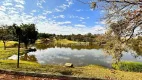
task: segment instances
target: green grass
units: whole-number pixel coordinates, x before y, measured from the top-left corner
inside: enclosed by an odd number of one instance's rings
[[[17,48],[8,48],[5,50],[2,49],[4,48],[0,48],[0,59],[6,59],[11,56],[15,54],[17,54]]]
[[[78,42],[65,39],[58,39],[60,40],[56,40],[55,43],[65,44],[69,44],[78,43]]]
[[[6,47],[8,47],[12,46],[17,43],[19,42],[13,41],[9,41],[7,42],[6,43]],[[4,45],[2,41],[0,41],[0,48],[3,48],[3,44]]]
[[[112,65],[114,69],[125,71],[138,72],[142,72],[142,63],[138,62],[130,62],[127,61],[123,62],[119,62],[118,64],[114,64]]]
[[[20,61],[20,68],[16,68],[16,62],[18,61],[12,60],[0,60],[0,69],[9,70],[19,71],[30,72],[43,73],[47,73],[61,75],[71,75],[81,77],[96,78],[110,79],[115,80],[141,80],[142,78],[142,73],[132,72],[128,72],[116,70],[110,70],[110,69],[95,65],[91,65],[82,67],[69,68],[57,65],[41,65],[37,63],[24,61]]]
[[[6,59],[11,56],[15,54],[17,54],[17,48],[16,47],[14,48],[6,48],[6,50],[4,50],[2,41],[0,41],[0,59]],[[12,41],[8,41],[6,44],[7,47],[10,47],[17,43],[18,42]],[[22,54],[24,50],[21,48],[21,54]]]

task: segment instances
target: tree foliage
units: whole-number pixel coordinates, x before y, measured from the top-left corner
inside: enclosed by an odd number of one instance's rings
[[[134,32],[136,36],[137,35],[142,35],[142,1],[140,0],[95,0],[91,2],[91,0],[88,0],[88,2],[84,2],[83,0],[76,0],[79,1],[85,4],[89,4],[93,5],[95,2],[97,6],[97,7],[95,5],[90,7],[93,8],[99,8],[107,12],[106,13],[106,14],[104,18],[108,26],[116,25],[116,27],[113,27],[114,32],[118,31],[119,32],[117,33],[122,32],[121,34],[123,34],[123,37],[130,37],[125,41],[127,41],[134,36]],[[119,23],[119,25],[119,26],[115,24],[111,24],[113,23]],[[139,31],[136,32],[136,30],[138,30],[139,28]],[[122,24],[120,24],[121,21]],[[123,21],[125,22],[122,22]]]
[[[95,0],[92,2],[90,2],[92,0],[89,0],[89,2],[84,2],[83,0],[77,0],[85,4],[91,4],[96,3],[97,7],[94,5],[90,7],[93,8],[99,8],[105,11],[105,15],[102,19],[106,21],[106,25],[108,26],[108,30],[105,35],[105,40],[107,43],[105,50],[106,53],[113,55],[113,56],[115,59],[116,64],[120,59],[122,55],[122,51],[124,51],[128,48],[126,48],[126,43],[133,37],[138,35],[142,35],[142,0]]]
[[[15,23],[14,25],[12,25],[13,32],[13,36],[14,34],[17,39],[19,35],[20,37],[20,41],[24,43],[25,44],[25,48],[27,48],[29,44],[31,44],[35,43],[36,39],[37,41],[38,36],[38,32],[35,26],[35,24],[22,24],[19,26],[18,27]],[[20,32],[19,33],[19,31],[20,31]]]
[[[24,43],[26,48],[27,48],[28,44],[31,44],[35,43],[35,42],[37,39],[38,32],[36,28],[35,29],[35,24],[22,24],[21,26],[20,24],[21,31],[22,29],[21,41]]]
[[[4,45],[4,50],[6,50],[6,42],[12,39],[13,37],[10,32],[9,28],[10,27],[6,25],[2,25],[0,28],[0,41],[1,39]]]

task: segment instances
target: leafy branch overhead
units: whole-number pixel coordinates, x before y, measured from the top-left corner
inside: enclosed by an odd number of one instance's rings
[[[91,2],[91,0],[89,2],[85,2],[82,0],[76,0],[78,1],[85,4],[89,4],[91,5],[90,7],[94,9],[96,8],[100,8],[106,12],[105,17],[102,19],[105,19],[105,21],[109,27],[110,29],[111,27],[112,32],[116,34],[118,35],[116,36],[128,38],[124,41],[127,41],[133,37],[133,36],[142,35],[142,0],[95,0]],[[112,27],[113,26],[115,27]]]

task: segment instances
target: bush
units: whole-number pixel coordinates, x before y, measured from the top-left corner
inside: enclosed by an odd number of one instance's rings
[[[134,72],[142,72],[142,63],[138,62],[130,62],[126,61],[124,62],[120,62],[117,64],[112,64],[112,67],[117,70],[127,71]]]

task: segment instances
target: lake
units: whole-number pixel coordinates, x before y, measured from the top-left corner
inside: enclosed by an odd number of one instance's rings
[[[40,45],[36,45],[37,49],[38,50],[34,52],[30,52],[25,54],[20,57],[22,59],[20,60],[32,61],[37,62],[43,65],[50,64],[64,65],[65,63],[70,62],[68,63],[73,63],[75,67],[76,66],[85,66],[93,64],[94,65],[100,65],[106,67],[111,68],[112,58],[113,60],[112,56],[105,53],[104,53],[103,49],[98,46],[88,45],[66,45],[58,44],[54,45],[56,44],[48,45],[42,45],[38,44]],[[137,55],[137,54],[134,50],[130,50],[127,52],[123,52],[121,59],[121,61],[129,61],[142,62],[142,58],[141,55]]]
[[[35,61],[39,63],[44,65],[45,64],[54,64],[63,65],[68,62],[74,64],[74,66],[84,66],[93,64],[94,65],[100,65],[106,67],[111,68],[112,58],[112,56],[105,53],[104,53],[103,49],[99,48],[101,47],[90,45],[63,45],[59,44],[53,45],[54,44],[50,45],[37,45],[36,47],[38,48],[37,51],[33,52],[30,52],[26,54],[21,56],[21,59],[24,60],[31,61]],[[123,52],[121,59],[121,61],[129,61],[142,62],[142,57],[137,55],[137,53],[135,51],[131,50],[127,52]]]

